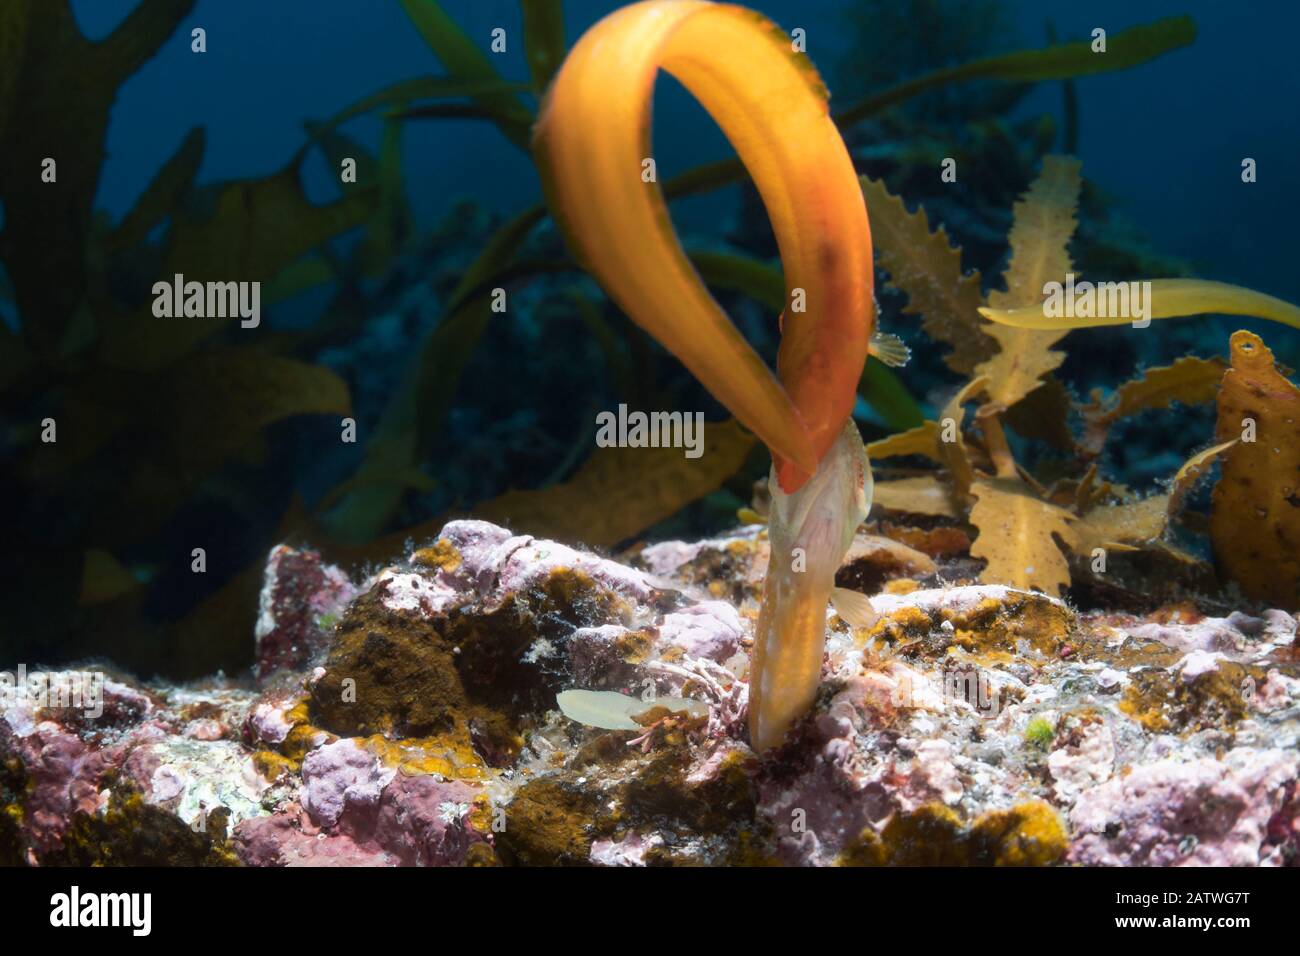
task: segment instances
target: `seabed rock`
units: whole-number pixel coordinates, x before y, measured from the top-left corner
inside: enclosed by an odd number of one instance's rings
[[[103,681],[97,704],[6,694],[0,716],[0,863],[327,865],[782,864],[811,865],[1295,865],[1300,856],[1300,674],[1295,617],[1280,611],[1211,619],[1184,605],[1149,615],[1080,613],[1053,597],[967,581],[964,567],[894,541],[861,536],[845,561],[839,584],[869,591],[881,619],[870,629],[853,629],[830,610],[822,685],[813,711],[778,748],[759,757],[746,743],[747,666],[768,543],[757,525],[713,541],[656,543],[618,561],[476,521],[453,521],[433,543],[361,583],[309,552],[277,547],[268,558],[254,676],[178,686],[113,677]],[[645,703],[638,730],[608,731],[575,723],[558,712],[556,694],[574,689],[620,692]],[[674,712],[656,700],[689,697],[708,707]],[[75,674],[46,675],[51,688]]]

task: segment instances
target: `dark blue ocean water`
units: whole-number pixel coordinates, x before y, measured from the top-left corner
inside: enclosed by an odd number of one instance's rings
[[[1195,45],[1130,71],[1084,79],[1078,83],[1084,174],[1106,189],[1161,251],[1190,260],[1202,277],[1244,283],[1294,301],[1300,299],[1300,271],[1293,266],[1294,224],[1300,217],[1300,189],[1296,188],[1296,159],[1300,152],[1300,73],[1294,67],[1294,37],[1300,25],[1300,4],[1282,0],[1069,0],[1006,0],[1008,26],[999,48],[1041,45],[1049,19],[1063,39],[1082,38],[1098,25],[1113,33],[1136,23],[1183,12],[1195,16],[1200,34]],[[265,174],[282,166],[303,142],[302,121],[324,117],[387,83],[440,70],[395,0],[200,0],[195,13],[166,48],[125,86],[114,115],[100,203],[115,215],[124,212],[192,125],[209,129],[201,181]],[[506,213],[536,199],[538,186],[530,162],[484,123],[443,121],[409,124],[405,144],[408,187],[419,222],[430,224],[460,196]],[[727,154],[728,146],[709,120],[679,89],[663,89],[656,118],[656,150],[663,174]],[[825,0],[761,0],[752,4],[788,28],[805,27],[811,56],[827,75],[854,52],[854,33],[846,28],[848,3]],[[515,0],[444,0],[445,9],[486,46],[491,29],[504,26],[510,39],[520,37],[520,14]],[[81,26],[93,36],[104,36],[134,5],[133,0],[76,0]],[[565,5],[570,41],[616,3],[572,0]],[[1060,87],[1050,83],[1035,91],[1020,109],[1060,114]],[[679,212],[685,226],[707,223],[723,198],[693,202]],[[500,68],[510,78],[527,78],[519,42],[511,42]],[[208,30],[208,54],[191,54],[187,34],[194,25]],[[1259,182],[1241,184],[1240,161],[1248,155],[1258,160]],[[374,141],[379,122],[361,119],[348,131]],[[310,172],[323,181],[323,164]]]

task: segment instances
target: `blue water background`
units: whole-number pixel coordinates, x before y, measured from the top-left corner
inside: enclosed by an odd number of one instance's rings
[[[1106,190],[1162,252],[1188,259],[1203,277],[1243,283],[1300,302],[1300,271],[1293,262],[1300,195],[1295,178],[1300,146],[1300,73],[1295,68],[1293,40],[1300,25],[1300,3],[1206,0],[1090,0],[1086,3],[1008,0],[1011,25],[1002,48],[1041,45],[1049,19],[1063,39],[1085,38],[1096,25],[1114,31],[1162,16],[1191,13],[1200,33],[1195,45],[1133,70],[1079,80],[1080,146],[1085,175]],[[167,46],[123,87],[112,121],[99,203],[117,217],[125,212],[191,126],[203,124],[209,132],[200,181],[263,175],[284,166],[303,142],[302,121],[323,118],[388,83],[440,69],[395,0],[200,0],[194,13]],[[530,161],[484,122],[439,121],[408,124],[404,153],[409,192],[418,223],[427,227],[463,196],[506,214],[538,199],[538,185]],[[662,176],[729,153],[728,145],[705,114],[669,81],[662,83],[655,122],[655,147]],[[843,2],[762,0],[753,4],[785,27],[805,27],[811,57],[825,69],[853,50]],[[493,27],[506,28],[510,50],[500,57],[500,70],[509,78],[525,80],[519,7],[513,0],[445,0],[447,12],[486,46]],[[133,0],[74,0],[81,27],[94,37],[105,36],[134,5]],[[682,229],[707,229],[730,198],[726,193],[685,203],[675,214]],[[616,3],[570,0],[565,7],[570,42]],[[1061,115],[1060,85],[1043,84],[1020,109]],[[306,167],[310,190],[323,198],[330,193],[323,161],[316,157]],[[379,122],[364,118],[348,128],[362,141],[378,142]],[[205,27],[209,52],[201,56],[189,52],[189,30]],[[1259,182],[1241,184],[1240,163],[1247,156],[1258,160]]]

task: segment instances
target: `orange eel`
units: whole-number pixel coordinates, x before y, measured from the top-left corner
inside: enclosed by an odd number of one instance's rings
[[[820,679],[827,617],[836,571],[870,505],[870,468],[851,413],[874,325],[872,246],[864,199],[847,149],[828,112],[828,94],[815,69],[774,23],[745,8],[696,0],[647,0],[617,10],[592,27],[572,49],[546,95],[533,142],[547,197],[574,253],[624,311],[675,355],[772,452],[771,556],[750,670],[749,732],[756,751],[771,747],[810,708]],[[782,260],[787,296],[775,377],[705,288],[677,240],[653,167],[649,140],[653,87],[660,68],[678,80],[717,122],[749,171],[770,217]]]
[[[871,502],[871,469],[851,415],[860,374],[874,343],[872,244],[864,199],[846,147],[829,114],[827,92],[813,66],[774,23],[745,8],[699,0],[645,0],[614,12],[595,25],[575,44],[547,93],[533,143],[547,199],[577,258],[622,309],[677,357],[772,452],[771,554],[750,668],[749,724],[752,745],[760,751],[775,745],[812,704],[821,675],[828,600],[849,623],[868,624],[874,615],[866,596],[834,588],[834,576]],[[787,299],[775,377],[708,292],[679,244],[655,175],[649,142],[653,86],[660,68],[679,80],[721,127],[750,173],[771,219],[784,270]],[[1251,290],[1200,280],[1158,280],[1152,283],[1152,319],[1212,311],[1256,315],[1300,327],[1300,309]],[[1037,306],[1015,310],[980,309],[985,318],[1025,329],[1073,328],[1128,322],[1129,317],[1052,319]]]

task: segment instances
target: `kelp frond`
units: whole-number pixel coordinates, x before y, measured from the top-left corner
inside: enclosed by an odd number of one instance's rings
[[[980,579],[1057,593],[1072,582],[1071,553],[1084,569],[1108,551],[1152,550],[1189,560],[1166,537],[1196,482],[1221,460],[1225,474],[1215,493],[1210,529],[1217,566],[1251,594],[1288,607],[1300,604],[1300,571],[1287,547],[1271,542],[1300,540],[1293,516],[1300,462],[1288,451],[1299,447],[1300,392],[1275,369],[1271,354],[1256,335],[1241,331],[1232,337],[1232,368],[1217,358],[1181,357],[1167,367],[1151,369],[1102,398],[1078,406],[1084,425],[1082,438],[1064,445],[1084,473],[1079,479],[1040,485],[1013,457],[1003,424],[1018,417],[1066,356],[1054,347],[1071,330],[1206,313],[1250,315],[1300,328],[1300,308],[1257,291],[1202,279],[1151,280],[1141,315],[1131,309],[1103,316],[1044,308],[1049,288],[1075,281],[1067,245],[1073,233],[1080,180],[1077,160],[1048,156],[1039,177],[1015,207],[1006,291],[994,291],[975,311],[985,319],[973,341],[995,340],[998,351],[972,367],[970,380],[935,420],[870,444],[873,457],[920,456],[942,465],[941,472],[876,482],[876,501],[889,510],[920,515],[964,517],[978,531],[971,553],[987,562]],[[911,214],[878,183],[864,182],[872,215],[887,226],[877,231],[882,264],[909,298],[908,311],[930,308],[923,328],[942,341],[953,341],[958,366],[968,364],[957,338],[973,317],[952,312],[973,300],[970,277],[959,271],[960,254],[940,233],[931,233],[922,212]],[[1171,479],[1167,491],[1141,498],[1098,480],[1096,463],[1114,423],[1141,412],[1215,400],[1220,404],[1217,443],[1191,456]],[[963,405],[982,399],[971,428],[967,428]]]

